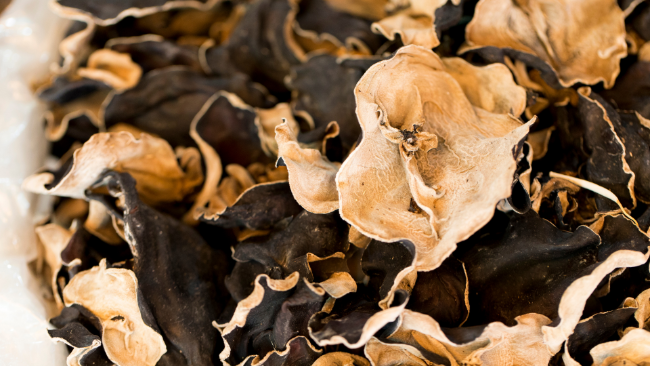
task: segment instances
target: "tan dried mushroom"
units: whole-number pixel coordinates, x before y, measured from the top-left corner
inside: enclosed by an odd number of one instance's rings
[[[372,28],[375,32],[383,35],[390,40],[394,40],[397,34],[400,36],[403,43],[407,45],[413,44],[429,48],[437,47],[440,43],[434,24],[435,18],[435,11],[446,4],[448,0],[409,0],[406,8],[373,23]],[[451,0],[452,5],[459,5],[461,0]]]
[[[88,310],[100,320],[102,329],[102,342],[108,357],[119,366],[154,365],[167,350],[162,336],[144,322],[139,305],[137,292],[138,282],[134,273],[128,269],[107,268],[106,259],[102,259],[99,265],[89,270],[81,272],[73,278],[63,291],[64,300],[66,305],[79,304]]]
[[[606,342],[598,345],[589,352],[594,360],[594,366],[636,365],[642,366],[647,365],[650,358],[650,332],[643,329],[633,329],[625,334],[619,341]]]
[[[414,45],[401,48],[392,59],[373,65],[356,86],[357,114],[363,130],[363,140],[342,165],[336,178],[341,216],[366,236],[383,241],[409,240],[416,244],[416,268],[421,271],[435,269],[454,250],[458,242],[464,240],[490,220],[497,203],[510,195],[513,176],[516,166],[513,150],[526,135],[532,121],[525,125],[515,117],[521,114],[525,106],[525,91],[514,83],[506,66],[496,64],[485,67],[475,67],[459,59],[442,60],[430,50]],[[482,87],[475,88],[479,80]]]
[[[94,184],[104,170],[109,169],[132,174],[138,182],[138,191],[145,202],[152,204],[163,202],[180,201],[204,180],[198,151],[193,148],[179,150],[180,155],[180,164],[174,151],[165,140],[142,133],[138,139],[128,132],[109,132],[95,134],[79,149],[75,151],[70,169],[61,176],[46,172],[29,176],[23,183],[23,188],[31,192],[75,198],[85,198],[85,190]]]
[[[468,48],[490,46],[508,48],[535,55],[553,67],[558,75],[560,83],[564,86],[570,86],[576,83],[593,84],[603,81],[606,88],[612,87],[620,69],[619,61],[627,55],[625,23],[625,16],[615,0],[602,0],[592,1],[580,0],[526,1],[504,0],[481,0],[477,5],[473,19],[466,27],[466,37]]]
[[[107,49],[101,49],[92,53],[88,58],[87,67],[77,69],[77,72],[80,76],[101,81],[109,85],[118,91],[128,89],[136,85],[139,81],[143,71],[139,65],[133,62],[130,55],[117,52]]]

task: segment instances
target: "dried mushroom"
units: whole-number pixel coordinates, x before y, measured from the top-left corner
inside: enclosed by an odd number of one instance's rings
[[[98,267],[77,274],[64,289],[63,294],[66,305],[79,304],[92,313],[101,322],[102,342],[105,351],[109,359],[119,365],[155,365],[167,350],[162,335],[145,323],[138,298],[138,282],[135,274],[131,270],[115,268],[108,268],[104,258]]]
[[[646,43],[645,48],[649,50],[647,57],[643,58],[639,57],[638,61],[623,72],[612,89],[601,92],[603,96],[607,101],[613,101],[617,107],[624,110],[635,111],[645,118],[650,118],[650,110],[647,93],[646,91],[650,82],[649,74],[650,76],[650,43]]]
[[[311,282],[318,282],[325,281],[338,272],[347,272],[347,265],[345,259],[345,253],[350,249],[347,240],[348,227],[336,214],[320,215],[303,211],[293,216],[288,216],[275,224],[270,233],[245,239],[235,246],[232,256],[237,262],[231,274],[226,280],[226,285],[235,299],[240,299],[246,296],[252,291],[250,277],[254,277],[260,274],[266,274],[275,279],[282,279],[296,271]],[[347,278],[338,278],[342,281],[352,281],[348,275]]]
[[[376,333],[394,326],[399,316],[403,312],[408,299],[404,290],[398,290],[391,307],[383,310],[373,301],[362,294],[351,294],[335,301],[331,309],[325,309],[312,316],[309,322],[309,331],[316,344],[322,346],[342,344],[350,348],[358,348],[365,344]]]
[[[615,334],[617,330],[621,329],[634,314],[637,309],[633,307],[626,307],[608,312],[596,314],[587,319],[581,321],[576,327],[575,331],[569,338],[565,344],[565,352],[563,356],[565,364],[571,365],[571,362],[579,362],[582,364],[588,363],[593,364],[593,359],[589,353],[592,348],[597,345],[605,342]]]
[[[316,149],[306,149],[301,147],[295,135],[287,123],[276,127],[276,139],[278,143],[278,156],[289,172],[289,183],[294,197],[306,210],[316,213],[327,213],[337,210],[339,206],[335,180],[340,164],[331,162]],[[314,186],[314,177],[317,182]]]
[[[45,169],[23,181],[26,190],[51,196],[52,209],[35,228],[41,246],[33,268],[42,277],[46,298],[60,314],[51,319],[51,339],[69,346],[68,366],[152,365],[325,366],[509,366],[646,365],[650,359],[650,33],[650,4],[640,0],[528,0],[281,0],[119,1],[55,0],[51,8],[71,22],[50,75],[34,83],[34,92],[46,105],[42,123],[54,157]]]
[[[148,35],[129,37],[111,39],[107,45],[112,50],[125,54],[129,54],[132,60],[138,64],[145,72],[176,65],[182,66],[186,66],[195,71],[203,71],[199,57],[199,48],[195,46],[180,44],[167,40],[163,37],[158,35],[148,34]]]
[[[590,354],[594,360],[594,365],[601,366],[607,366],[619,364],[631,364],[644,365],[650,357],[650,332],[642,329],[634,329],[625,334],[620,340],[600,344],[591,350]]]
[[[273,182],[275,183],[258,184],[251,187],[242,193],[232,205],[225,208],[225,210],[214,217],[206,217],[204,212],[200,219],[225,228],[242,227],[254,230],[264,230],[272,228],[274,224],[287,217],[296,215],[303,210],[294,200],[287,182]]]
[[[484,69],[469,67],[478,75],[494,73],[507,80],[493,76],[485,87],[489,93],[465,94],[462,83],[473,78],[454,79],[455,67],[448,74],[446,64],[432,52],[418,46],[408,46],[400,49],[392,59],[373,65],[364,76],[355,90],[358,105],[357,112],[363,131],[363,140],[342,165],[336,178],[342,217],[366,235],[383,241],[410,240],[416,245],[418,271],[435,269],[455,248],[457,243],[469,236],[489,220],[498,201],[510,196],[511,184],[516,165],[512,151],[526,135],[529,127],[505,111],[521,109],[521,101],[499,98],[500,94],[519,89],[504,68]],[[414,108],[410,101],[417,101]]]
[[[102,346],[100,334],[101,326],[97,317],[81,306],[77,305],[64,308],[59,316],[54,318],[50,322],[59,329],[48,330],[49,334],[55,342],[62,342],[73,348],[66,360],[67,365],[79,365],[83,366],[90,365],[110,365],[115,364],[109,360]]]
[[[355,114],[355,106],[354,87],[367,69],[381,59],[376,57],[361,57],[339,58],[329,55],[314,55],[304,63],[293,67],[287,80],[287,84],[293,95],[293,107],[297,113],[306,112],[314,127],[314,131],[327,129],[328,124],[333,121],[337,122],[340,128],[340,137],[344,150],[349,151],[357,141],[361,130]]]
[[[87,63],[87,67],[79,68],[77,72],[79,76],[104,82],[112,87],[116,90],[122,90],[131,88],[137,84],[142,74],[141,68],[131,60],[130,55],[120,53],[106,49],[102,49],[94,52],[89,56]]]
[[[147,1],[127,0],[116,3],[98,4],[90,2],[75,0],[59,0],[55,2],[56,6],[61,12],[68,13],[77,13],[86,14],[92,16],[95,23],[105,25],[113,23],[124,17],[131,16],[139,17],[150,14],[173,8],[188,7],[193,7],[207,9],[215,2],[210,0],[188,1],[177,1],[161,0]]]
[[[294,351],[304,353],[303,359],[309,357],[312,361],[316,359],[321,351],[314,347],[306,337],[306,322],[310,315],[318,311],[324,301],[323,297],[324,291],[309,286],[301,280],[299,275],[295,272],[283,280],[272,280],[264,275],[258,276],[255,281],[255,289],[249,296],[239,302],[230,322],[219,326],[227,348],[220,354],[220,359],[225,365],[240,364],[248,359],[253,359],[252,364],[263,363],[267,357],[287,357],[286,352],[276,352],[288,349],[290,359]],[[286,321],[278,328],[277,319]]]
[[[39,89],[38,94],[41,99],[49,104],[50,108],[45,115],[47,125],[46,130],[46,139],[53,141],[59,141],[66,138],[76,138],[82,137],[81,143],[104,127],[101,110],[106,99],[110,92],[110,87],[101,81],[83,78],[75,81],[65,77],[57,77],[52,83]],[[67,144],[64,149],[66,150],[78,139],[74,139]]]
[[[139,183],[138,191],[144,200],[150,204],[181,200],[195,189],[203,180],[203,175],[198,154],[181,166],[177,160],[176,154],[165,140],[144,134],[137,138],[127,132],[117,132],[113,133],[99,133],[94,135],[79,149],[75,151],[71,161],[66,162],[58,172],[37,174],[26,179],[22,187],[33,192],[76,198],[85,198],[85,191],[98,180],[103,172],[108,169],[131,173]]]
[[[462,326],[467,320],[470,313],[469,288],[469,281],[466,266],[456,258],[450,257],[443,262],[441,266],[432,271],[418,273],[416,282],[413,288],[407,308],[430,316],[438,321],[444,327]]]
[[[351,354],[343,352],[332,352],[324,355],[318,358],[313,364],[315,366],[336,365],[337,366],[368,366],[369,362],[365,358]]]
[[[286,0],[258,0],[253,2],[247,7],[246,12],[232,32],[227,42],[217,47],[211,48],[206,51],[206,62],[210,72],[219,75],[233,75],[242,74],[254,76],[253,80],[262,82],[272,91],[281,91],[285,90],[283,83],[285,77],[289,72],[290,66],[300,64],[299,56],[301,52],[291,32],[291,24],[296,15],[297,7],[294,1]]]
[[[567,288],[579,278],[591,273],[614,253],[624,250],[635,250],[642,256],[648,251],[649,239],[623,216],[607,216],[603,218],[599,235],[587,227],[582,226],[572,233],[561,231],[531,210],[523,215],[513,214],[508,222],[500,218],[490,223],[484,232],[480,232],[461,245],[471,247],[459,258],[465,263],[470,287],[469,295],[470,313],[468,324],[474,325],[497,321],[512,324],[517,316],[529,313],[538,313],[553,319],[557,318],[561,298],[567,295]]]
[[[239,97],[255,106],[264,106],[266,102],[265,93],[244,77],[220,78],[208,78],[198,72],[181,67],[172,67],[153,70],[146,74],[137,86],[114,96],[106,106],[104,114],[105,124],[109,127],[119,123],[128,123],[148,133],[154,134],[165,139],[173,146],[189,146],[194,143],[189,133],[192,120],[207,100],[214,94],[222,90],[235,92]]]
[[[63,302],[59,292],[58,283],[59,272],[64,264],[61,254],[66,248],[72,236],[70,231],[58,225],[52,223],[42,226],[36,228],[36,233],[44,249],[44,259],[49,268],[50,285],[54,296],[55,301],[58,307],[63,307]]]
[[[412,346],[401,344],[384,343],[375,338],[368,341],[365,351],[365,353],[370,360],[376,365],[387,366],[395,366],[399,365],[410,366],[426,366],[430,364],[418,349]]]
[[[373,24],[374,31],[383,35],[392,41],[398,34],[405,45],[413,44],[429,48],[437,47],[440,43],[434,24],[437,20],[436,15],[438,9],[446,5],[447,0],[409,0],[404,2],[407,4],[405,9],[396,12],[380,20]],[[450,0],[452,4],[458,6],[461,0]]]
[[[334,54],[360,54],[371,55],[382,45],[382,38],[372,33],[370,27],[371,21],[341,12],[325,0],[300,0],[298,4],[299,10],[297,14],[293,28],[297,41],[307,53],[326,50]]]
[[[210,323],[222,311],[227,295],[223,279],[228,266],[224,253],[212,249],[194,230],[171,217],[158,212],[148,206],[141,201],[136,190],[136,180],[127,173],[108,172],[101,177],[100,183],[106,185],[110,194],[122,197],[124,208],[120,210],[112,208],[113,214],[123,220],[125,235],[134,256],[133,271],[138,281],[139,289],[143,296],[143,301],[150,309],[149,322],[156,322],[166,340],[169,362],[177,364],[208,365],[212,364],[214,350],[216,346],[218,334]],[[108,197],[95,197],[110,205]]]
[[[509,0],[482,0],[477,4],[474,16],[466,29],[466,39],[470,47],[492,46],[502,48],[508,48],[534,55],[549,65],[557,72],[560,82],[564,86],[570,86],[576,83],[595,84],[602,81],[606,87],[612,87],[620,69],[619,60],[627,55],[624,15],[615,0],[604,0],[597,3],[586,1],[555,1],[547,2],[535,1],[521,2]]]

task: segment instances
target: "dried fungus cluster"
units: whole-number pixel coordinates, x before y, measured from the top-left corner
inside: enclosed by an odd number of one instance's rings
[[[43,246],[39,267],[60,314],[51,320],[50,337],[69,346],[68,366],[113,365],[383,366],[649,365],[650,353],[650,3],[642,0],[185,0],[114,1],[55,0],[52,9],[73,21],[60,47],[61,61],[51,76],[34,87],[47,106],[45,131],[59,164],[27,178],[22,186],[29,191],[55,196],[50,218],[35,230]]]

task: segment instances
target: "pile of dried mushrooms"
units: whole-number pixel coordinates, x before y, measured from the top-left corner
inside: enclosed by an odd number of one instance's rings
[[[69,347],[68,366],[213,365],[280,366],[507,365],[650,365],[650,2],[639,0],[129,0],[114,1],[56,0],[50,6],[73,23],[59,47],[61,58],[50,78],[34,86],[38,97],[49,106],[43,123],[57,163],[23,181],[27,191],[54,196],[50,218],[35,230],[43,247],[39,268],[58,310],[48,334]]]

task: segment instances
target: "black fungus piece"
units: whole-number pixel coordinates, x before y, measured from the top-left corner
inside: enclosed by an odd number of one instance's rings
[[[457,344],[462,344],[469,343],[480,337],[483,332],[488,325],[484,324],[480,325],[466,327],[446,328],[442,329],[444,333],[448,338],[448,339]]]
[[[574,231],[579,225],[574,218],[579,205],[574,197],[567,190],[559,189],[554,191],[546,198],[542,198],[542,202],[540,206],[539,215],[543,218],[549,221],[561,230],[570,231]]]
[[[95,133],[99,132],[97,125],[93,123],[84,109],[84,101],[87,101],[89,106],[97,101],[91,101],[94,95],[103,95],[111,88],[103,82],[84,78],[73,80],[59,75],[50,85],[43,87],[37,91],[38,98],[49,104],[50,112],[48,119],[47,138],[54,142],[52,149],[54,155],[60,157],[70,150],[74,143],[84,143]]]
[[[236,26],[226,44],[208,50],[206,54],[207,63],[212,71],[217,75],[227,76],[239,73],[249,75],[251,79],[264,85],[273,93],[286,93],[284,79],[289,73],[290,67],[300,63],[290,44],[291,40],[287,39],[288,34],[287,22],[291,20],[295,11],[294,7],[289,0],[256,0],[247,7],[246,13]]]
[[[256,289],[246,301],[250,303],[254,301],[255,305],[245,313],[234,313],[240,316],[245,315],[245,321],[240,325],[227,325],[223,333],[223,339],[229,347],[229,354],[225,355],[225,359],[231,364],[238,364],[247,358],[256,355],[262,358],[270,352],[281,351],[292,346],[292,340],[299,336],[304,337],[308,336],[307,324],[312,315],[320,310],[325,300],[324,292],[318,293],[302,279],[295,275],[293,285],[289,278],[282,284],[270,283],[271,279],[266,276],[258,276],[255,281]]]
[[[407,308],[430,316],[438,322],[443,327],[458,327],[466,320],[469,315],[469,309],[466,300],[466,291],[468,288],[468,282],[467,277],[463,263],[453,257],[449,257],[443,262],[441,266],[434,270],[429,272],[419,272],[415,285],[413,288]]]
[[[61,329],[53,330],[48,330],[48,334],[54,339],[62,339],[67,344],[78,349],[88,349],[78,360],[79,364],[83,366],[97,365],[106,366],[114,365],[108,358],[105,353],[102,346],[97,346],[97,342],[101,343],[99,335],[94,335],[79,323],[74,322],[69,324],[68,324]]]
[[[78,323],[84,327],[89,332],[95,335],[100,336],[102,327],[99,319],[92,314],[92,313],[82,306],[78,304],[74,304],[63,308],[59,315],[51,319],[50,323],[57,328],[63,328],[68,325],[74,323]]]
[[[558,158],[553,169],[558,172],[571,172],[578,173],[581,177],[606,188],[613,192],[625,207],[632,208],[634,204],[630,185],[633,174],[624,160],[625,148],[611,121],[618,121],[616,112],[594,93],[587,95],[579,94],[579,100],[577,108],[569,106],[556,108],[557,118],[555,125],[561,142],[562,149],[554,154]],[[605,197],[597,196],[596,201],[599,211],[607,211],[618,209],[617,205]]]
[[[539,207],[538,212],[539,216],[548,221],[560,229],[566,231],[575,231],[579,226],[589,224],[597,219],[596,214],[598,210],[596,202],[597,195],[591,191],[567,184],[564,180],[546,177],[540,177],[539,181],[542,186],[542,191],[541,196],[536,197],[535,204]]]
[[[342,162],[345,157],[341,137],[339,133],[332,137],[332,126],[334,125],[327,124],[311,130],[301,132],[297,137],[297,141],[303,144],[315,146],[325,146],[320,150],[325,153],[323,155],[331,162]],[[285,166],[285,162],[280,157],[277,162],[277,166]]]
[[[412,266],[415,258],[415,246],[409,241],[401,241],[388,243],[372,240],[368,245],[363,253],[361,261],[361,267],[363,271],[369,278],[367,286],[373,290],[375,300],[379,301],[387,296],[394,285],[399,273],[406,268]]]
[[[642,61],[640,60],[633,64],[619,76],[613,88],[611,89],[602,91],[601,94],[606,100],[613,103],[619,109],[639,112],[645,119],[650,119],[650,61]]]
[[[130,54],[132,60],[141,66],[143,73],[153,70],[175,65],[186,66],[192,70],[198,72],[203,72],[199,59],[199,47],[191,45],[181,45],[169,40],[150,40],[138,42],[120,43],[112,45],[111,49],[117,52]]]
[[[592,92],[591,100],[581,94],[578,106],[578,116],[584,132],[584,144],[583,149],[591,152],[590,156],[582,170],[586,179],[611,190],[626,207],[633,207],[632,197],[628,186],[633,174],[627,172],[622,158],[624,147],[612,127],[608,122],[616,119],[615,112],[610,106]]]
[[[100,132],[98,127],[85,115],[81,115],[81,116],[73,118],[68,121],[67,129],[61,138],[53,142],[51,152],[54,156],[61,158],[69,151],[75,143],[84,144],[94,134]]]
[[[508,223],[504,220],[496,219],[458,247],[464,247],[464,253],[459,253],[459,259],[465,263],[470,287],[469,295],[470,311],[468,325],[486,324],[495,321],[500,321],[508,325],[515,325],[514,317],[528,313],[538,313],[553,319],[557,318],[559,302],[566,288],[577,279],[590,273],[613,253],[619,250],[633,250],[645,253],[650,240],[623,216],[606,216],[599,236],[583,225],[574,232],[563,232],[531,210],[524,215],[512,214]]]
[[[238,244],[233,255],[234,259],[241,262],[254,261],[271,268],[276,268],[285,276],[295,271],[310,280],[314,280],[309,265],[309,254],[324,258],[332,255],[338,252],[345,253],[349,247],[347,239],[348,228],[345,222],[339,218],[338,213],[326,214],[315,214],[305,211],[291,219],[286,228],[272,231],[268,236],[254,237]]]
[[[255,162],[266,164],[270,163],[274,160],[267,155],[262,147],[255,121],[257,116],[254,110],[235,105],[226,96],[220,96],[212,101],[205,113],[201,116],[196,125],[196,131],[203,140],[214,148],[219,155],[223,166],[230,164],[236,164],[247,166]]]
[[[238,244],[235,248],[233,257],[237,262],[231,274],[226,280],[226,285],[235,299],[246,297],[252,290],[251,276],[259,274],[266,274],[275,279],[281,279],[296,271],[309,280],[314,281],[314,273],[310,263],[314,256],[324,258],[339,253],[344,254],[350,248],[347,240],[348,230],[347,224],[335,213],[321,215],[303,211],[294,217],[290,217],[281,222],[266,236],[253,237]]]
[[[517,169],[514,176],[512,186],[512,194],[506,199],[512,209],[521,214],[526,212],[530,208],[531,204],[529,193],[521,181],[521,176],[525,174],[530,174],[531,166],[528,156],[532,153],[530,145],[524,142],[525,138],[517,145],[517,149],[513,152],[513,156],[517,159]],[[519,160],[518,157],[521,151],[523,155]]]
[[[629,22],[634,30],[646,41],[650,41],[650,7],[646,4],[642,3],[638,5],[638,6],[630,17],[631,18]]]
[[[316,55],[303,64],[293,67],[287,86],[294,92],[295,109],[305,111],[314,119],[315,129],[325,129],[331,121],[336,121],[340,128],[340,138],[346,155],[358,139],[361,133],[361,129],[356,116],[356,104],[354,94],[354,88],[361,77],[369,67],[382,59],[378,57],[360,58],[340,60],[331,55]]]
[[[232,230],[223,228],[204,222],[199,222],[195,229],[203,238],[208,244],[216,250],[223,251],[230,253],[230,248],[234,246],[237,242],[236,234]]]
[[[298,336],[309,337],[308,323],[312,315],[321,310],[326,297],[316,292],[303,281],[299,281],[293,294],[283,302],[275,318],[275,323],[273,327],[272,339],[276,349],[280,350],[284,349],[290,340]]]
[[[77,304],[63,308],[58,316],[50,320],[50,323],[58,329],[48,330],[49,337],[61,339],[67,344],[76,348],[89,348],[78,361],[81,366],[114,366],[113,362],[109,360],[101,343],[101,333],[102,329],[100,321],[93,314],[83,307]],[[93,347],[93,342],[100,342],[99,346]]]
[[[299,214],[303,209],[294,199],[289,186],[288,182],[274,182],[272,183],[255,185],[243,193],[239,198],[236,203],[229,207],[214,220],[205,219],[205,221],[218,226],[226,228],[232,228],[237,227],[255,230],[262,230],[269,229],[279,221],[285,218]]]
[[[322,353],[314,347],[306,337],[296,337],[289,342],[286,350],[272,352],[267,358],[262,360],[262,362],[254,364],[256,366],[311,366]],[[249,357],[243,365],[246,366],[252,366],[254,359],[253,357]]]
[[[563,88],[555,71],[550,65],[538,57],[532,54],[508,48],[499,48],[492,46],[487,46],[483,47],[471,49],[467,53],[471,56],[479,56],[485,63],[493,63],[497,62],[505,64],[504,57],[508,57],[513,61],[517,60],[523,63],[527,66],[538,70],[542,79],[551,87],[558,90]]]
[[[644,203],[650,203],[650,129],[642,124],[637,115],[632,113],[626,113],[620,112],[620,121],[616,120],[615,126],[617,133],[621,138],[626,148],[626,160],[632,170],[635,174],[635,182],[634,187],[637,198]]]
[[[61,76],[56,78],[52,84],[42,89],[37,92],[37,97],[43,101],[60,105],[68,103],[103,89],[109,89],[109,86],[100,81],[84,78],[74,80]]]
[[[93,342],[99,340],[99,336],[93,334],[85,328],[79,323],[71,323],[66,325],[61,329],[52,330],[48,330],[49,335],[53,338],[58,338],[65,339],[67,343],[76,348],[86,348],[91,346]]]
[[[325,0],[301,0],[299,4],[299,11],[296,17],[296,21],[301,29],[312,31],[318,34],[328,34],[336,38],[341,44],[345,45],[353,38],[363,43],[371,53],[374,53],[382,44],[385,39],[371,31],[371,21],[338,11],[329,6]]]
[[[604,311],[613,310],[619,307],[623,301],[629,297],[635,298],[642,292],[650,288],[650,263],[646,263],[637,267],[627,268],[617,275],[612,277],[609,284],[609,292],[604,296],[598,299]]]
[[[625,159],[630,169],[635,173],[634,186],[635,195],[638,199],[646,203],[650,202],[650,130],[639,118],[634,112],[626,112],[622,111],[618,112],[608,103],[603,100],[598,95],[592,94],[595,99],[604,107],[617,135],[625,147]]]
[[[272,278],[277,279],[283,277],[282,273],[278,268],[273,269],[254,261],[247,262],[236,262],[233,269],[226,278],[225,284],[230,294],[235,301],[240,301],[249,296],[253,292],[255,279],[258,275],[265,274]]]
[[[67,270],[68,276],[68,281],[78,273],[98,265],[101,260],[105,258],[110,263],[124,262],[133,258],[131,251],[127,243],[123,242],[117,245],[108,244],[90,233],[84,228],[80,227],[72,236],[66,247],[61,253],[61,258],[64,264],[70,263],[76,260],[80,260],[80,264],[72,267]]]
[[[436,9],[434,13],[434,27],[439,39],[440,39],[443,32],[458,24],[461,20],[463,16],[463,1],[461,0],[457,6],[451,1],[449,0],[442,6]]]
[[[575,328],[574,333],[567,339],[568,352],[571,357],[582,365],[593,365],[593,360],[589,352],[592,348],[602,343],[617,339],[611,337],[617,335],[617,331],[625,326],[626,322],[631,318],[637,309],[635,308],[622,308],[607,312],[596,314],[591,317],[580,322]]]
[[[109,171],[98,181],[105,183],[111,193],[123,196],[124,207],[122,212],[113,207],[108,208],[122,217],[125,225],[125,234],[134,256],[133,270],[138,280],[139,289],[143,296],[141,310],[145,323],[163,335],[168,351],[159,361],[165,364],[211,365],[217,360],[213,359],[219,351],[219,333],[210,323],[220,315],[228,299],[228,293],[223,283],[228,264],[224,253],[213,250],[196,231],[173,218],[160,213],[141,202],[135,188],[136,181],[128,174]]]
[[[650,206],[640,205],[637,208],[639,214],[638,214],[634,216],[636,219],[640,229],[645,232],[647,232],[650,228]]]
[[[337,299],[332,310],[318,312],[311,318],[309,325],[311,336],[317,343],[326,342],[330,344],[344,344],[349,347],[359,348],[357,343],[368,338],[373,335],[381,336],[389,334],[395,330],[398,322],[396,314],[390,314],[391,308],[403,307],[408,300],[408,293],[403,290],[396,290],[395,298],[389,309],[383,310],[378,306],[377,302],[368,297],[364,289]],[[374,316],[374,326],[381,325],[382,327],[373,332],[369,333],[370,329],[364,329],[365,325]]]
[[[177,7],[181,4],[193,5],[197,3],[206,3],[210,0],[182,1],[177,2],[169,0],[119,0],[107,2],[99,2],[84,0],[57,0],[57,3],[65,7],[73,8],[80,12],[88,14],[102,21],[109,21],[117,18],[121,18],[127,15],[137,15],[140,13],[143,15],[157,10],[159,11],[166,7],[173,5]]]
[[[146,74],[137,86],[114,96],[105,109],[105,122],[108,128],[120,122],[130,124],[146,132],[154,134],[168,141],[173,147],[180,146],[193,146],[194,142],[189,134],[192,120],[207,100],[215,93],[219,91],[232,92],[253,106],[266,106],[270,105],[264,93],[253,85],[245,76],[241,75],[229,78],[211,78],[186,68],[172,67],[153,71]]]
[[[628,10],[628,8],[629,6],[634,4],[636,2],[633,0],[617,0],[619,7],[623,10]]]
[[[325,281],[331,278],[334,274],[344,272],[349,273],[350,271],[348,264],[348,259],[341,256],[333,256],[326,259],[314,261],[309,263],[309,266],[315,282],[317,283]]]

